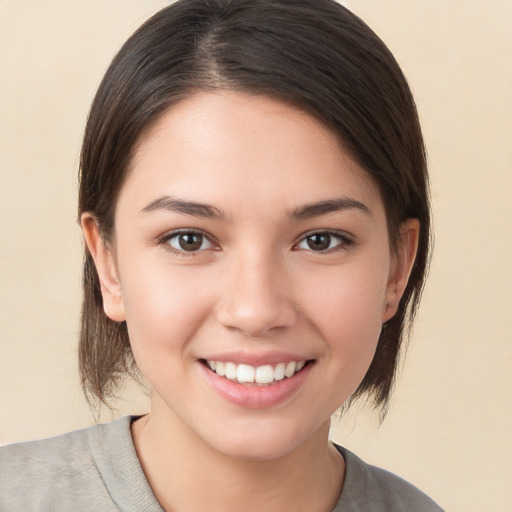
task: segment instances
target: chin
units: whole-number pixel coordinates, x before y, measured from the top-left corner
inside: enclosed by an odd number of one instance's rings
[[[288,428],[277,421],[274,426],[264,422],[260,423],[256,421],[253,425],[246,425],[233,431],[229,429],[221,429],[216,433],[210,431],[204,439],[214,450],[230,458],[252,462],[274,461],[287,456],[309,441],[315,438],[321,438],[322,442],[326,442],[328,435],[328,424],[324,434],[323,428],[309,434],[298,426]]]
[[[216,447],[217,451],[230,458],[250,462],[266,462],[278,460],[286,456],[294,450],[297,446],[288,442],[281,442],[277,441],[266,443],[259,440],[252,440],[244,443],[223,443],[223,445]]]

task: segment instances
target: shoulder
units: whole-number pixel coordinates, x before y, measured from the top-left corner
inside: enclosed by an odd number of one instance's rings
[[[6,489],[16,489],[29,479],[38,483],[42,484],[64,478],[68,479],[83,478],[75,469],[79,467],[83,468],[92,465],[92,456],[89,448],[87,432],[88,428],[56,437],[8,445],[0,448],[0,487],[3,497]]]
[[[347,449],[337,446],[337,448],[344,457],[346,464],[346,471],[344,487],[337,508],[332,512],[345,511],[367,510],[373,512],[444,512],[441,508],[431,499],[416,487],[399,477],[388,471],[366,463]]]
[[[123,500],[137,501],[141,496],[132,496],[130,492],[126,492],[126,485],[137,484],[141,478],[143,482],[139,487],[144,491],[146,482],[131,439],[130,428],[131,417],[124,417],[109,423],[98,425],[52,438],[9,445],[0,448],[0,511],[27,510],[101,510],[105,512],[117,510],[132,510],[130,504],[125,508],[120,507],[116,497],[121,494]],[[152,498],[150,490],[147,495]]]

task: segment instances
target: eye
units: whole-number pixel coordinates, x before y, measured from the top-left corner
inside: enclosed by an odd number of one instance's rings
[[[339,233],[323,232],[316,232],[306,235],[296,246],[297,248],[303,250],[310,250],[318,252],[325,252],[345,246],[350,245],[352,242],[345,236]]]
[[[178,252],[195,252],[212,248],[213,246],[212,242],[203,234],[199,232],[189,231],[182,231],[177,233],[171,234],[164,240],[167,244]]]

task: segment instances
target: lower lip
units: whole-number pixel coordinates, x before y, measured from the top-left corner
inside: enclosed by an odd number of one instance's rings
[[[308,375],[313,365],[312,363],[307,364],[304,368],[292,376],[268,385],[261,386],[248,384],[242,384],[219,376],[208,368],[203,363],[198,362],[201,369],[208,382],[215,391],[226,400],[236,405],[253,409],[259,409],[268,408],[283,403],[294,395],[299,389]]]

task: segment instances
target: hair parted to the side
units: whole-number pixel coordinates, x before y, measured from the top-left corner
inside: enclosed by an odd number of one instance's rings
[[[264,95],[289,103],[316,117],[335,133],[343,146],[368,173],[379,188],[386,209],[391,247],[396,250],[399,239],[399,224],[410,217],[418,219],[421,227],[417,257],[406,289],[394,317],[383,326],[375,356],[367,373],[350,401],[366,395],[374,406],[385,412],[392,387],[400,348],[416,312],[428,267],[430,244],[430,213],[426,156],[414,100],[401,70],[387,47],[363,21],[333,0],[180,0],[157,13],[131,36],[110,65],[93,102],[85,131],[80,166],[79,214],[90,212],[96,220],[105,244],[109,244],[114,233],[114,215],[117,198],[126,176],[131,156],[142,131],[164,110],[200,90],[226,89]],[[104,313],[98,276],[91,256],[86,249],[83,276],[84,292],[79,354],[82,386],[90,402],[105,403],[116,394],[121,378],[127,374],[137,376],[126,325],[113,322]]]

